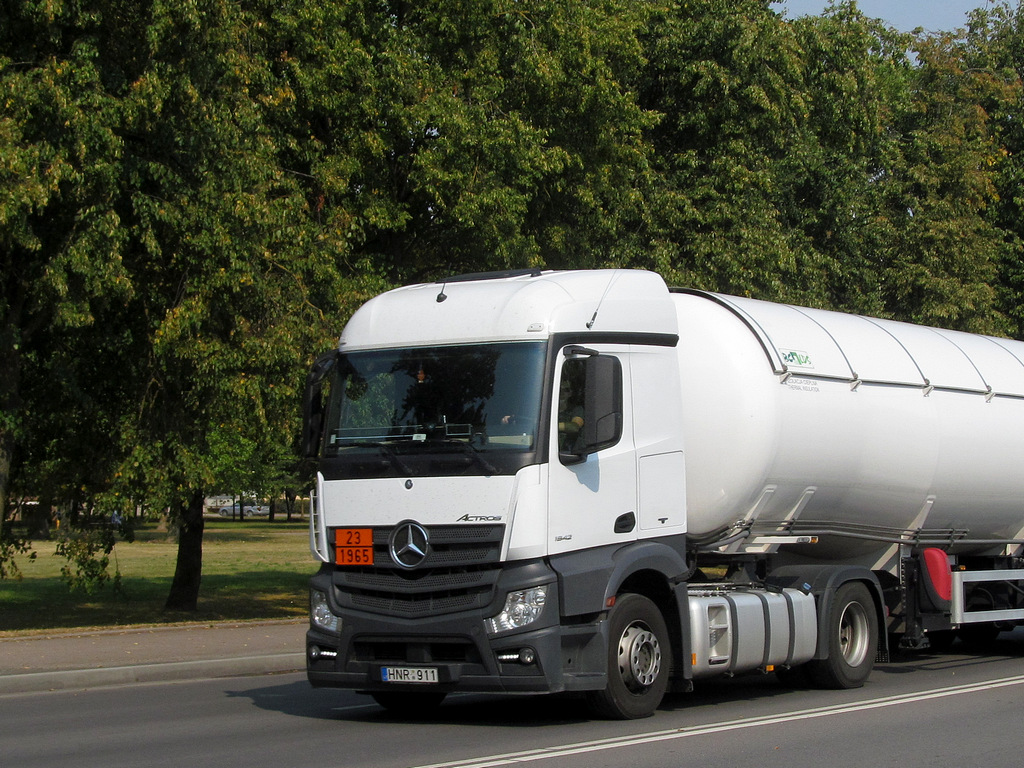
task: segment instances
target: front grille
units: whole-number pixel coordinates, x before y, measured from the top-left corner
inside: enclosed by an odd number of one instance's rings
[[[416,591],[427,592],[436,592],[440,590],[477,588],[489,584],[488,571],[477,570],[458,572],[447,569],[433,571],[414,579],[408,578],[406,574],[387,571],[369,571],[347,572],[345,582],[354,589],[382,590],[408,592]]]
[[[425,526],[430,542],[428,556],[418,568],[408,570],[399,568],[392,560],[387,547],[392,528],[374,528],[374,566],[339,567],[332,574],[336,598],[341,605],[371,613],[408,618],[451,613],[484,607],[492,602],[499,566],[500,554],[504,531],[504,525],[473,525],[461,526]]]
[[[483,606],[490,602],[490,591],[486,593],[468,593],[438,596],[433,595],[397,596],[386,596],[362,594],[350,594],[352,606],[371,612],[389,615],[412,617],[425,615],[451,613]]]
[[[480,663],[480,657],[475,647],[469,642],[407,642],[383,641],[377,642],[371,639],[354,642],[352,659],[357,661],[376,663],[413,663],[417,664],[440,663]]]

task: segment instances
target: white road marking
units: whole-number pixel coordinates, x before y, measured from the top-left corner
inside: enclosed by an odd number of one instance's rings
[[[820,718],[972,693],[1024,684],[1024,675],[1001,680],[955,686],[925,692],[893,696],[834,706],[811,709],[668,730],[639,735],[597,740],[544,748],[420,766],[415,768],[490,768],[645,744],[729,731],[786,723],[806,718]]]

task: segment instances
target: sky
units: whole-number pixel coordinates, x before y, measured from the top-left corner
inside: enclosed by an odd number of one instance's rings
[[[868,17],[879,18],[903,32],[908,32],[918,27],[930,32],[949,31],[965,26],[969,10],[986,5],[986,0],[858,0],[858,7]],[[787,18],[795,18],[805,15],[818,15],[829,5],[828,0],[779,0],[776,10],[783,11]]]

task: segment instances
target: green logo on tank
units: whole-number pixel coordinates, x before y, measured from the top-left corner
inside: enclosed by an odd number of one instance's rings
[[[783,362],[788,365],[805,368],[814,368],[810,355],[805,352],[792,350],[778,349]]]

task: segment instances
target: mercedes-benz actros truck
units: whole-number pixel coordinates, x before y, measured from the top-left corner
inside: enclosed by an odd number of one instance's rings
[[[859,687],[893,643],[908,649],[991,636],[1024,620],[1024,343],[694,290],[671,289],[654,273],[628,270],[528,271],[464,276],[392,290],[368,301],[347,322],[336,349],[316,361],[307,380],[303,443],[317,467],[310,528],[311,550],[322,563],[312,582],[306,665],[311,684],[359,690],[396,711],[438,704],[448,692],[581,692],[599,714],[617,719],[650,716],[667,691],[687,691],[702,677],[772,671],[787,681],[841,688]]]

